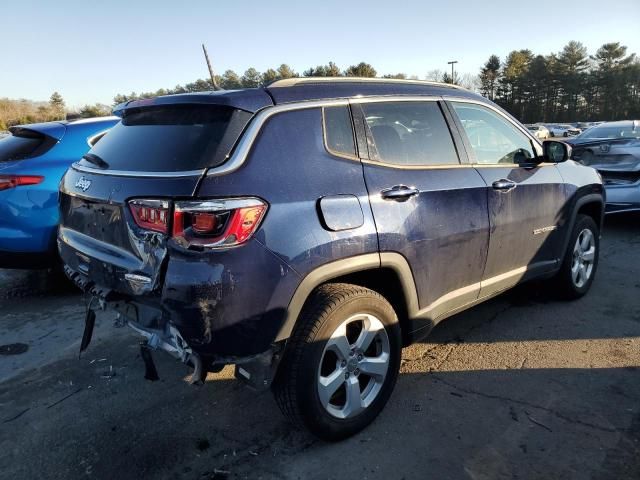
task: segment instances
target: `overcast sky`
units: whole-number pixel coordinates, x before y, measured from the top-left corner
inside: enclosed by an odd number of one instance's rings
[[[541,54],[557,52],[571,39],[585,43],[591,54],[603,43],[619,41],[640,55],[640,0],[545,2],[507,0],[438,2],[437,7],[424,0],[406,1],[349,0],[295,1],[249,1],[220,3],[215,1],[111,0],[97,3],[84,0],[0,0],[0,28],[2,43],[0,50],[0,97],[46,100],[54,90],[60,91],[70,107],[97,102],[111,104],[114,94],[171,87],[207,77],[207,72],[200,45],[205,42],[217,74],[231,68],[240,74],[252,66],[261,71],[286,62],[300,73],[308,67],[335,61],[341,69],[361,61],[369,62],[382,74],[402,72],[423,77],[430,70],[448,68],[447,61],[458,60],[458,71],[475,73],[493,52],[503,58],[510,50],[526,48]],[[546,6],[553,6],[552,11],[544,12]]]

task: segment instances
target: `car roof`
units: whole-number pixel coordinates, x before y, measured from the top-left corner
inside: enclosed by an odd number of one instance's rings
[[[147,106],[179,104],[211,104],[228,106],[253,113],[270,106],[286,103],[372,96],[440,96],[447,95],[477,99],[488,101],[479,95],[456,85],[415,80],[346,77],[307,77],[280,80],[263,87],[239,90],[203,92],[163,96],[126,102],[115,107],[114,114],[121,116],[125,110]]]
[[[304,78],[293,78],[276,81],[265,88],[274,99],[275,104],[328,99],[374,96],[404,95],[433,96],[451,95],[467,97],[483,98],[476,94],[456,85],[416,80],[368,78],[348,77],[308,77]]]

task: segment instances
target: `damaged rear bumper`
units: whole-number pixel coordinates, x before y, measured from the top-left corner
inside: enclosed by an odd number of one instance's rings
[[[82,290],[98,298],[101,306],[117,312],[123,321],[145,337],[144,348],[149,351],[161,350],[195,367],[193,382],[198,382],[198,367],[203,372],[216,371],[228,364],[235,364],[237,375],[258,389],[270,385],[272,369],[276,363],[280,346],[275,343],[275,339],[284,321],[289,298],[299,283],[301,277],[259,242],[251,241],[242,247],[221,252],[201,252],[181,251],[170,248],[156,287],[141,295],[135,293],[145,281],[145,276],[140,273],[98,265],[99,276],[91,274],[94,264],[102,262],[74,249],[60,240],[60,251],[65,264],[65,272]],[[117,286],[112,288],[103,284]]]

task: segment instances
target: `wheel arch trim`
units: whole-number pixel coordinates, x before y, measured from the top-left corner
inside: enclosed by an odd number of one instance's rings
[[[394,271],[400,280],[409,318],[416,316],[419,309],[417,293],[413,276],[411,269],[405,257],[398,253],[392,252],[374,253],[364,254],[331,262],[318,267],[306,275],[298,286],[288,306],[284,322],[275,338],[275,342],[283,341],[290,337],[300,314],[308,298],[315,288],[338,277],[363,271],[384,268],[388,268]]]
[[[563,248],[562,260],[566,254],[567,248],[569,248],[569,242],[571,234],[575,225],[579,210],[587,204],[596,203],[600,205],[601,213],[601,217],[598,222],[598,227],[601,231],[604,220],[605,210],[605,199],[602,193],[589,193],[578,198],[576,201],[571,214],[569,227],[565,236]]]

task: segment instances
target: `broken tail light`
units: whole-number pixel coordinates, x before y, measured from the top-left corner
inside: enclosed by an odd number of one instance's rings
[[[234,198],[197,201],[181,201],[175,202],[174,209],[172,235],[177,241],[188,247],[192,246],[209,248],[234,246],[244,243],[253,235],[259,226],[267,210],[267,204],[262,200],[255,198]]]
[[[20,186],[34,185],[42,183],[44,180],[44,176],[26,175],[0,175],[0,191],[6,190]]]
[[[166,234],[169,232],[169,202],[166,200],[144,199],[136,199],[129,201],[129,207],[135,222],[140,228]]]

